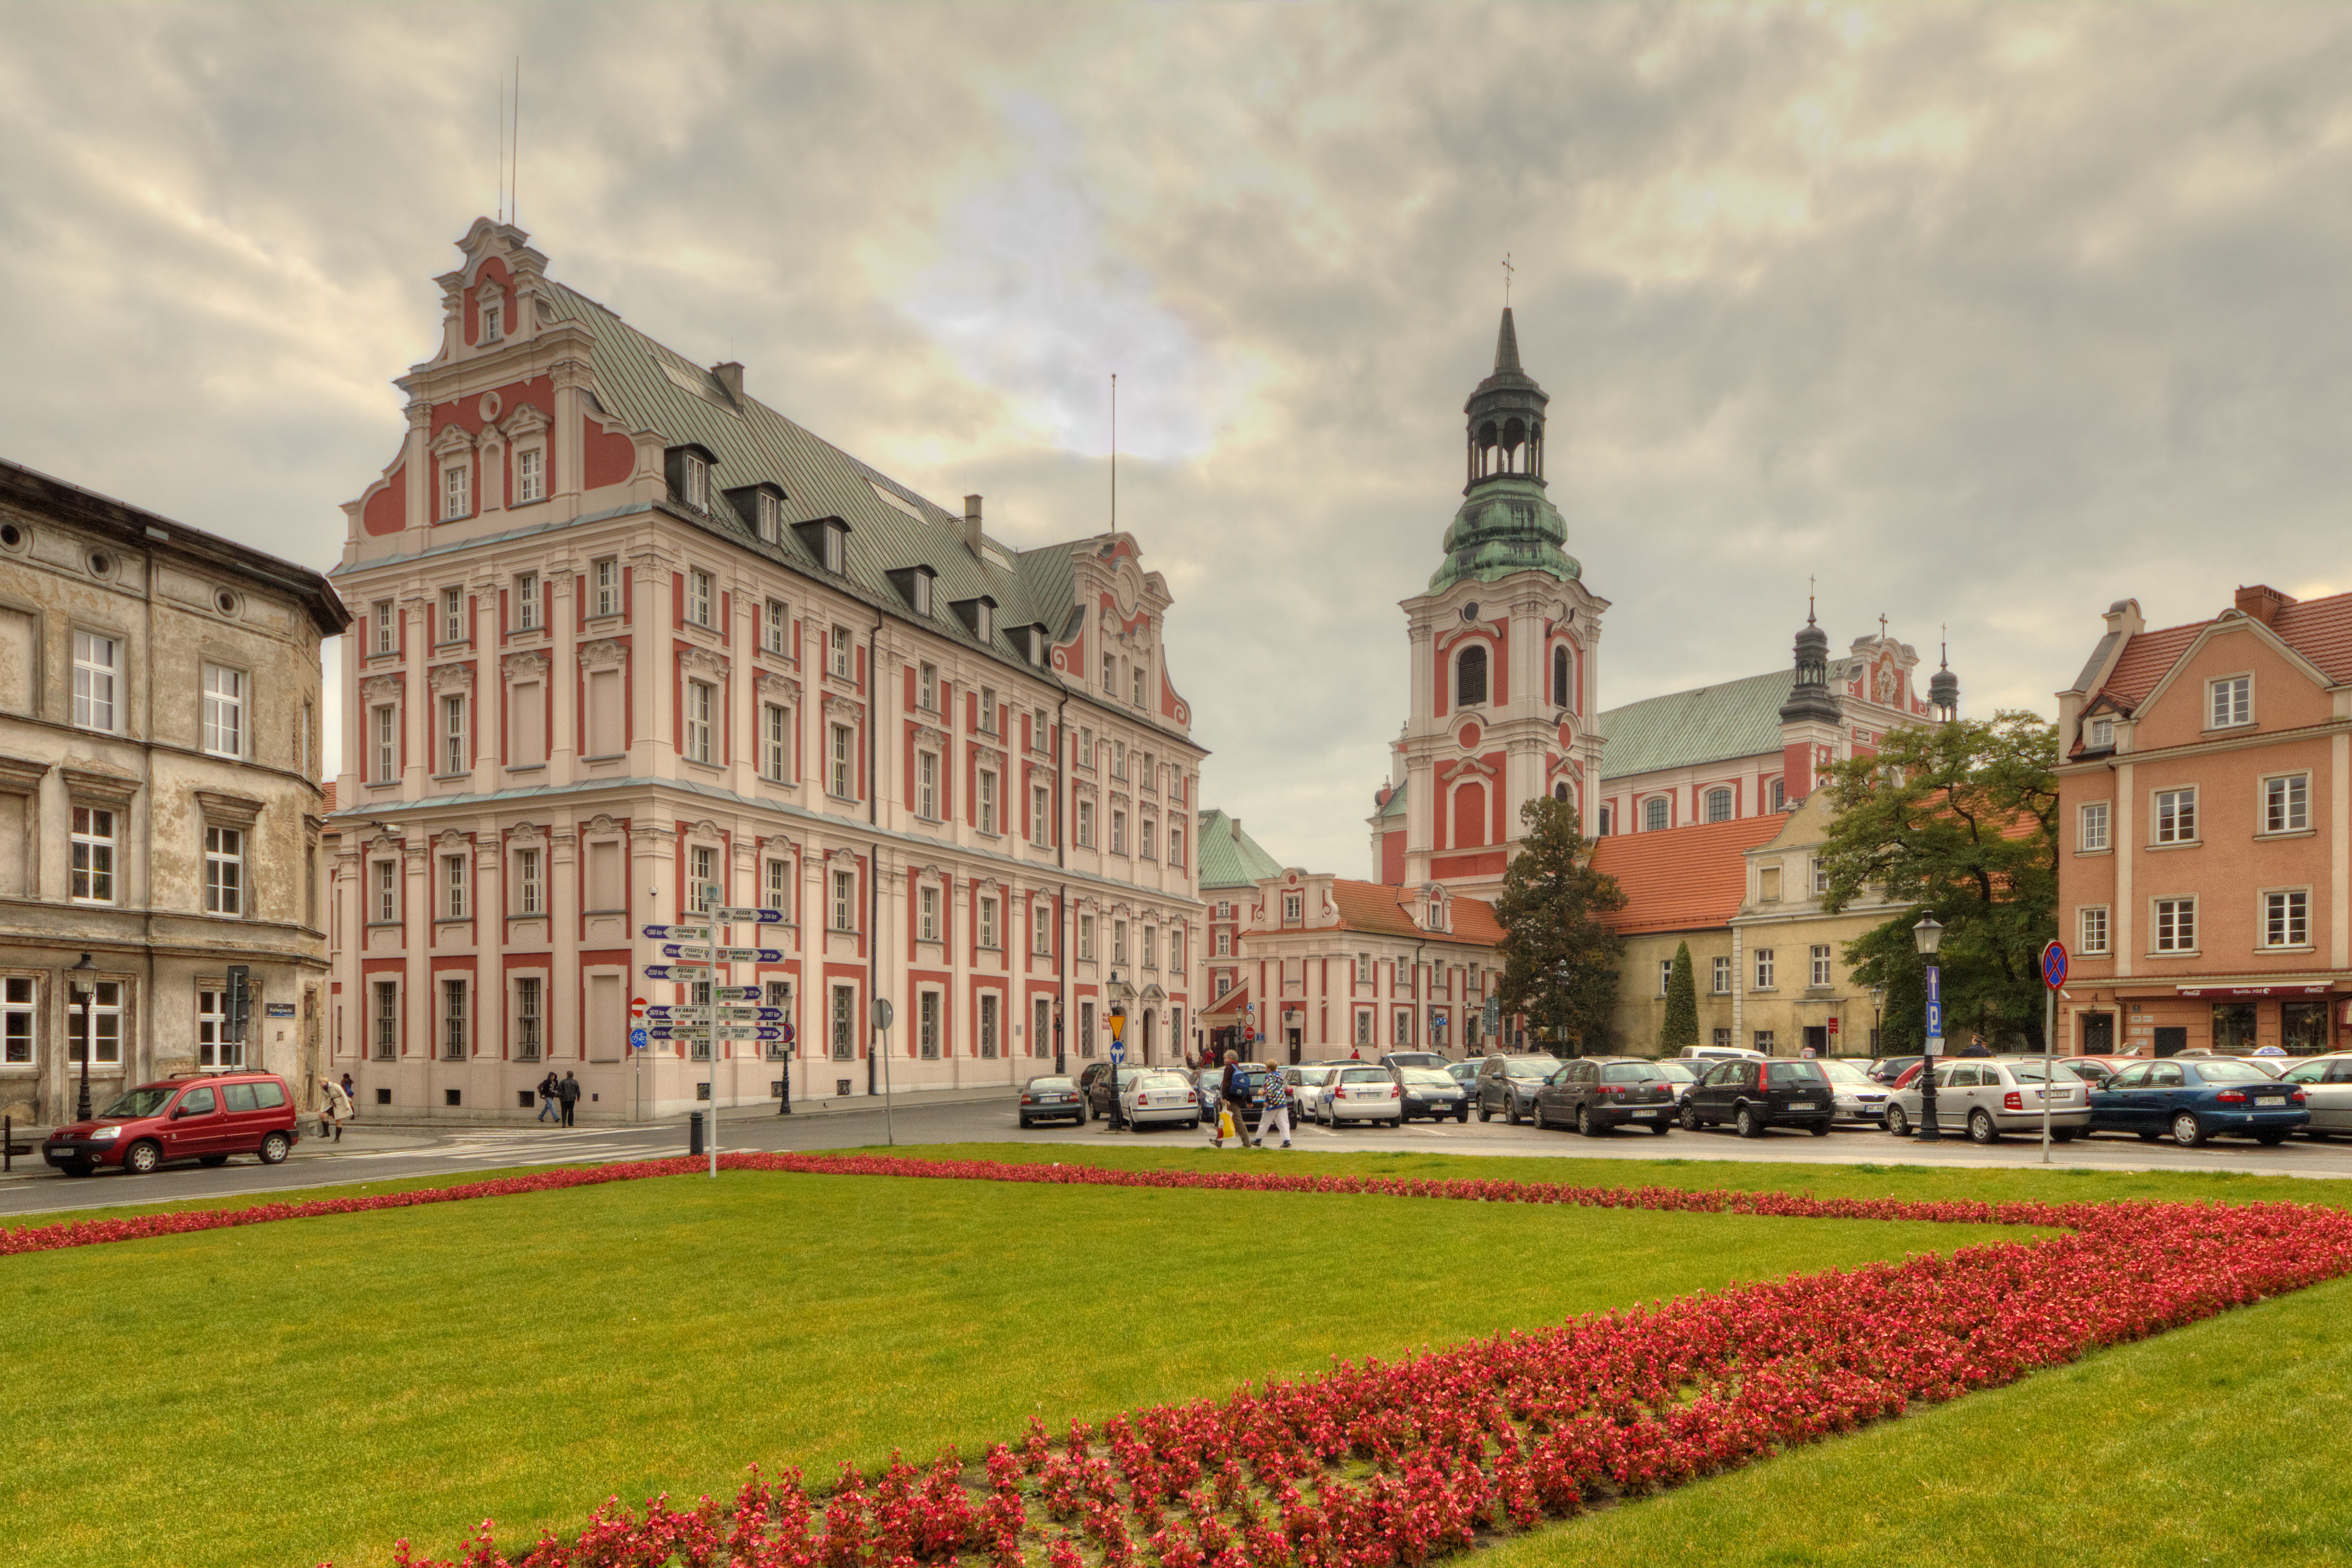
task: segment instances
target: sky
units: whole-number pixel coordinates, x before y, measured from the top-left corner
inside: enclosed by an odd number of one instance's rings
[[[1369,814],[1406,709],[1404,617],[1461,496],[1463,399],[1490,366],[1507,254],[1523,362],[1551,395],[1548,477],[1588,587],[1611,603],[1596,662],[1602,706],[1786,667],[1811,578],[1834,647],[1888,625],[1930,658],[1944,625],[1969,713],[2055,707],[2117,598],[2137,596],[2152,626],[2210,616],[2255,581],[2303,596],[2352,589],[2352,8],[2300,6],[918,5],[5,5],[0,20],[0,457],[323,569],[340,559],[343,515],[401,439],[399,375],[436,346],[440,274],[471,221],[499,207],[501,86],[522,61],[513,214],[559,279],[700,362],[741,361],[753,395],[950,509],[982,491],[992,534],[1024,549],[1099,531],[1111,522],[1109,376],[1118,375],[1117,519],[1171,587],[1168,657],[1209,757],[1202,799],[1232,812],[1283,863],[1367,874]]]

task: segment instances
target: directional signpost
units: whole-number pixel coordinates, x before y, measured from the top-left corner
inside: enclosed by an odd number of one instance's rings
[[[2053,940],[2046,944],[2039,958],[2045,988],[2044,1070],[2042,1089],[2043,1111],[2042,1163],[2050,1163],[2052,1137],[2051,1089],[2055,1080],[2054,1054],[2055,1002],[2068,974],[2068,953],[2062,942]]]
[[[733,945],[734,924],[773,925],[785,921],[782,910],[765,907],[720,905],[725,889],[714,883],[697,883],[686,890],[685,902],[709,911],[699,919],[641,927],[644,940],[661,944],[662,956],[675,962],[643,966],[644,977],[689,987],[703,984],[710,1001],[656,1006],[633,999],[632,1015],[644,1025],[631,1030],[631,1049],[642,1052],[653,1039],[707,1045],[709,1173],[715,1180],[718,1171],[716,1066],[718,1041],[790,1042],[791,1031],[782,1008],[757,1005],[764,996],[761,985],[717,985],[717,964],[782,963],[785,955],[780,949]],[[877,1001],[877,1026],[887,1028],[887,1002]],[[790,1110],[789,1065],[780,1114]]]

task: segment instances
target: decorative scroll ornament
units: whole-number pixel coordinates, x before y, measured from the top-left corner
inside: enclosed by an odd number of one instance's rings
[[[781,699],[797,706],[801,696],[801,687],[797,680],[783,675],[764,671],[759,674],[755,684],[759,695],[764,699]]]
[[[380,704],[397,700],[403,694],[404,683],[401,677],[390,675],[381,675],[370,678],[362,683],[361,691],[363,698],[369,704]]]
[[[585,670],[617,668],[625,663],[628,650],[626,645],[613,639],[605,638],[584,643],[579,647],[577,657],[581,668]]]
[[[715,652],[697,647],[688,648],[677,657],[680,668],[688,674],[704,676],[715,679],[724,679],[731,668],[728,659]]]
[[[544,649],[509,654],[502,661],[502,670],[509,681],[521,683],[543,678],[549,668],[550,658]]]
[[[474,672],[469,665],[453,664],[435,667],[428,674],[428,685],[435,693],[470,691],[474,684]]]

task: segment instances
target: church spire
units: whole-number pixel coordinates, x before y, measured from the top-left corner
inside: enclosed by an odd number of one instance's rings
[[[1947,636],[1939,644],[1939,669],[1929,682],[1929,701],[1933,716],[1948,721],[1956,719],[1959,698],[1959,687],[1957,676],[1948,667],[1948,644]]]
[[[1829,637],[1816,624],[1812,596],[1809,592],[1807,624],[1797,633],[1794,643],[1794,676],[1791,690],[1779,715],[1784,724],[1814,718],[1834,723],[1842,721],[1841,709],[1828,686]]]
[[[1447,559],[1432,579],[1430,592],[1438,593],[1465,576],[1490,582],[1532,568],[1565,581],[1580,577],[1580,566],[1565,552],[1567,525],[1545,496],[1544,457],[1548,394],[1522,367],[1511,306],[1505,304],[1498,324],[1494,371],[1479,383],[1465,405],[1466,437],[1465,502],[1444,537]]]
[[[1503,310],[1498,331],[1494,369],[1496,375],[1507,374],[1522,374],[1512,309],[1507,304]]]

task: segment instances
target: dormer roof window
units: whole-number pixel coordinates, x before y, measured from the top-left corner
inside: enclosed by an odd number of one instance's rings
[[[502,306],[494,304],[484,307],[480,313],[480,342],[485,346],[499,342],[502,336],[501,324]]]
[[[803,546],[816,560],[822,569],[836,575],[844,574],[845,560],[845,539],[850,530],[848,524],[837,515],[794,523],[793,530]]]
[[[1008,635],[1027,662],[1034,666],[1041,667],[1045,664],[1049,646],[1049,630],[1044,624],[1033,623],[1007,629]]]
[[[933,614],[933,586],[937,572],[928,564],[891,571],[887,576],[915,615],[928,617]]]
[[[785,494],[776,486],[764,481],[760,484],[728,489],[725,494],[743,525],[764,543],[779,542],[782,531],[782,508]]]
[[[669,448],[665,458],[670,497],[674,501],[699,511],[709,510],[710,474],[716,461],[707,448],[688,444]]]
[[[993,615],[998,604],[992,597],[984,595],[953,602],[950,606],[977,640],[984,644],[992,643],[994,636]]]
[[[2088,726],[2088,745],[2095,750],[2112,749],[2114,745],[2114,721],[2107,717],[2100,717],[2091,721]]]

